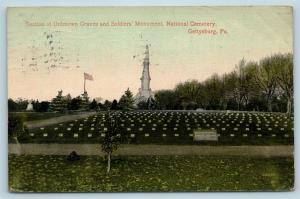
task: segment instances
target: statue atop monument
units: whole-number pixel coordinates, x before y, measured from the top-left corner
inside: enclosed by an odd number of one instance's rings
[[[145,56],[143,62],[143,68],[142,77],[140,78],[141,82],[141,88],[139,88],[139,91],[135,97],[135,105],[136,105],[140,102],[144,101],[146,103],[149,98],[153,98],[154,96],[153,92],[151,91],[150,84],[150,79],[151,81],[149,67],[150,63],[149,58],[149,47],[150,46],[146,45]]]

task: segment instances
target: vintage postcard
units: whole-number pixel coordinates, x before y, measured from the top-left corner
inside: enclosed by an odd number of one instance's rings
[[[242,6],[236,7],[12,7],[7,9],[8,105],[9,188],[11,192],[204,192],[227,191],[292,191],[294,187],[294,154],[293,31],[293,8],[288,6]]]

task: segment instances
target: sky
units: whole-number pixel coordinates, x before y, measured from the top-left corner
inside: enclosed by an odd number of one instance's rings
[[[63,94],[70,94],[75,97],[83,93],[83,72],[90,73],[95,80],[86,82],[86,90],[91,98],[118,99],[128,87],[135,95],[138,91],[143,67],[142,63],[146,44],[150,45],[150,71],[151,81],[150,85],[153,91],[164,89],[172,89],[178,83],[193,79],[203,81],[215,73],[220,75],[232,71],[237,63],[243,58],[247,61],[257,61],[262,58],[277,53],[288,53],[293,52],[293,22],[292,9],[288,7],[101,7],[69,7],[62,8],[46,7],[38,8],[9,8],[7,13],[8,97],[15,99],[20,97],[28,99],[50,100],[56,95],[58,90],[63,90]],[[158,26],[135,26],[136,22],[159,24]],[[180,24],[176,26],[167,26],[170,22]],[[218,34],[203,34],[214,31]],[[179,25],[185,23],[189,26]]]

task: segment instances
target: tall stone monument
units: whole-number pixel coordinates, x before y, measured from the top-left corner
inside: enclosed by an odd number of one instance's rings
[[[138,103],[143,102],[141,101],[147,102],[149,98],[154,98],[154,95],[150,87],[150,79],[151,81],[149,67],[150,63],[149,58],[149,47],[150,46],[146,45],[145,56],[143,62],[143,68],[142,77],[140,78],[141,82],[141,86],[139,89],[139,91],[135,97],[135,103],[133,103],[137,106]]]

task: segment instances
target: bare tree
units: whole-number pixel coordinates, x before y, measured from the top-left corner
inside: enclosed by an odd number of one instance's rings
[[[281,55],[283,54],[274,55],[273,57],[275,65],[276,71],[276,75],[278,84],[282,90],[287,100],[287,106],[286,111],[289,115],[290,114],[292,110],[293,92],[293,55],[289,53]]]
[[[257,65],[255,73],[255,79],[258,86],[262,89],[263,93],[266,98],[268,110],[270,112],[272,112],[272,102],[277,86],[277,78],[274,65],[274,59],[271,57],[266,57],[260,61],[259,65]]]
[[[104,138],[102,145],[102,151],[106,153],[107,155],[107,173],[111,172],[110,171],[111,165],[111,156],[113,152],[117,150],[120,143],[120,135],[118,131],[119,130],[118,126],[117,115],[119,113],[112,113],[108,112],[107,115],[108,124],[107,131]]]

